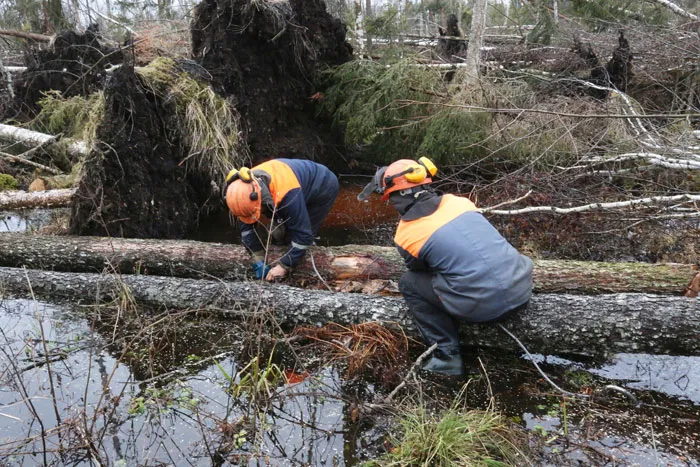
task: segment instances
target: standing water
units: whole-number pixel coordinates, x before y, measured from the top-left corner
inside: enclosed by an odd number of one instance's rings
[[[256,362],[266,376],[251,387],[251,357],[241,359],[246,330],[231,321],[195,312],[156,314],[96,307],[79,308],[5,297],[0,303],[0,460],[3,465],[161,465],[274,465],[353,466],[382,452],[391,426],[377,418],[357,416],[356,405],[374,400],[375,387],[369,380],[344,380],[342,368],[314,363],[315,356],[303,352],[305,371],[296,369],[292,353]],[[527,429],[546,457],[538,465],[700,465],[697,441],[700,430],[700,383],[697,373],[700,357],[676,358],[621,354],[611,363],[600,365],[552,357],[537,357],[549,374],[568,387],[580,391],[614,382],[634,390],[645,405],[637,409],[621,401],[598,399],[595,404],[580,404],[553,393],[524,360],[481,354],[483,365],[470,384],[479,395],[471,402],[476,407],[492,393],[497,408]],[[424,381],[425,390],[445,388],[448,400],[455,394],[439,380]]]

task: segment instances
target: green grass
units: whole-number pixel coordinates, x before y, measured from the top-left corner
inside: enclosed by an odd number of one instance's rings
[[[95,142],[97,129],[102,121],[105,110],[105,97],[102,91],[95,92],[87,97],[78,96],[64,98],[59,91],[49,91],[39,100],[40,112],[35,119],[30,122],[30,127],[36,130],[55,135],[62,133],[65,137],[84,141],[89,147]]]
[[[512,426],[504,417],[492,410],[468,410],[460,394],[450,408],[440,412],[431,412],[422,405],[405,410],[400,416],[398,422],[398,433],[391,438],[393,447],[384,456],[364,464],[368,466],[386,467],[393,466],[484,466],[488,467],[505,466],[522,466],[530,463],[519,447],[524,442],[517,440],[521,435],[519,429]]]

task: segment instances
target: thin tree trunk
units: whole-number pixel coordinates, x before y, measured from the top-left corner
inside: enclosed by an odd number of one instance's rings
[[[31,40],[41,42],[47,42],[51,41],[52,37],[51,35],[46,35],[15,30],[0,30],[0,36],[8,36]]]
[[[59,189],[33,192],[17,191],[8,191],[0,192],[0,210],[24,209],[37,208],[50,208],[66,206],[70,203],[75,193],[76,189]]]
[[[243,246],[182,240],[165,240],[33,235],[18,233],[2,233],[0,237],[0,266],[37,268],[73,272],[88,272],[117,271],[127,274],[147,274],[184,277],[215,277],[227,279],[251,278],[250,257]],[[535,291],[546,293],[569,293],[592,294],[627,292],[638,292],[681,295],[696,273],[694,266],[685,264],[611,263],[571,261],[536,260],[534,272]],[[309,250],[307,257],[293,273],[290,283],[297,284],[320,283],[316,270],[327,283],[349,291],[381,289],[385,292],[396,291],[396,282],[405,270],[404,262],[393,247],[347,245],[339,247],[314,247]],[[285,253],[286,249],[274,248],[270,251],[270,262]]]
[[[332,322],[346,324],[374,321],[392,322],[404,326],[409,335],[419,339],[418,333],[407,316],[404,302],[400,298],[306,290],[283,285],[254,282],[232,282],[175,278],[153,276],[81,274],[7,268],[0,268],[0,276],[5,292],[25,296],[29,294],[29,283],[34,294],[59,299],[67,299],[89,305],[119,297],[126,289],[137,303],[171,309],[206,308],[234,316],[263,311],[273,313],[282,325],[319,325]],[[538,294],[533,297],[527,310],[512,315],[502,322],[532,351],[547,354],[573,353],[590,355],[607,353],[636,352],[690,355],[700,355],[700,300],[681,297],[665,297],[642,294],[616,294],[591,297],[559,294]],[[462,328],[463,343],[502,348],[516,349],[516,345],[494,324],[464,324]]]
[[[0,139],[24,144],[30,146],[36,146],[46,144],[57,137],[55,136],[26,129],[4,124],[0,124]],[[88,149],[86,145],[83,141],[77,141],[70,144],[65,150],[70,154],[74,156],[84,156],[88,154]]]
[[[465,74],[465,80],[464,84],[468,86],[474,86],[478,82],[480,70],[480,61],[481,63],[480,53],[483,42],[484,31],[486,22],[487,0],[475,0],[474,4],[472,20],[468,43],[466,63],[469,65]]]
[[[368,23],[372,17],[372,4],[371,0],[365,0],[365,9],[366,9],[364,17],[365,24],[368,25]],[[366,33],[367,47],[367,52],[371,57],[372,53],[372,37],[368,27],[364,26],[366,27],[364,29]]]

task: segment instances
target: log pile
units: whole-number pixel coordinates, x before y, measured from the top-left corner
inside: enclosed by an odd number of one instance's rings
[[[231,280],[251,278],[249,255],[242,246],[182,240],[166,240],[36,235],[17,233],[5,233],[0,236],[0,266],[21,267],[69,272],[118,272],[124,274],[143,274],[195,278],[213,277]],[[602,294],[607,293],[641,293],[681,295],[697,272],[695,266],[686,264],[612,263],[577,261],[535,260],[534,280],[536,293]],[[348,245],[337,247],[312,247],[306,259],[294,272],[291,284],[306,286],[320,281],[319,274],[328,283],[343,291],[371,291],[375,287],[391,293],[393,285],[405,269],[403,261],[394,248],[368,245]],[[281,248],[271,248],[269,255],[270,263],[287,251]]]

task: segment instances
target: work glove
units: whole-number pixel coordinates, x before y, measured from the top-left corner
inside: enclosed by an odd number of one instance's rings
[[[262,279],[266,277],[271,268],[268,264],[267,266],[264,261],[260,260],[256,261],[252,264],[252,268],[255,274],[256,279]]]

